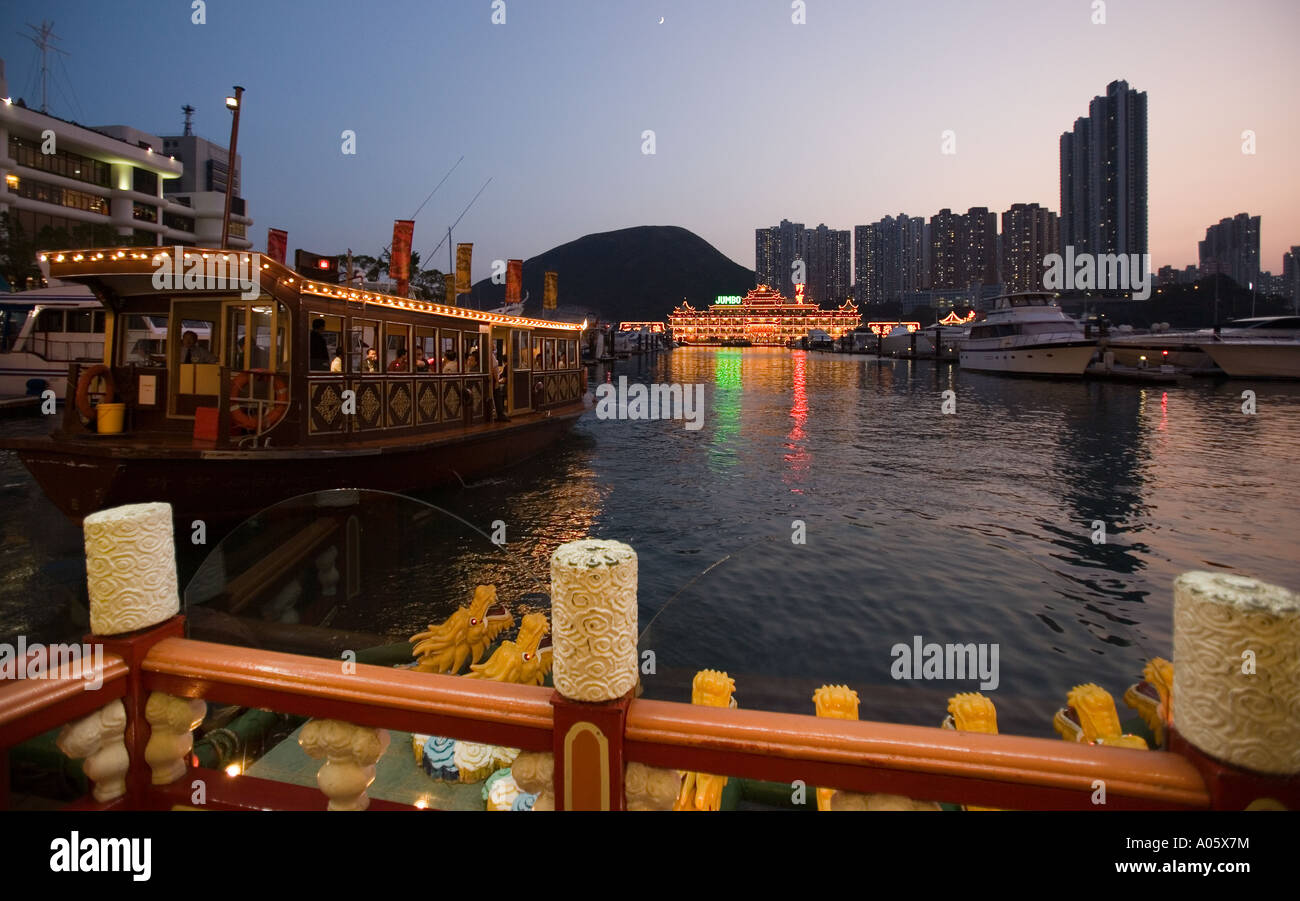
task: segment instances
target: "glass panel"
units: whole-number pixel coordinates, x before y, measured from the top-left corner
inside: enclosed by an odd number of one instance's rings
[[[216,322],[211,320],[182,318],[182,328],[181,343],[178,353],[178,362],[196,364],[210,364],[219,362],[218,358],[211,350],[212,337]]]
[[[253,368],[262,369],[272,369],[271,350],[272,310],[271,306],[253,306],[251,310],[250,327],[253,337],[253,346],[250,351]]]
[[[462,372],[482,372],[482,367],[480,348],[480,336],[476,333],[465,332],[463,339],[463,359],[464,363]]]
[[[227,367],[233,371],[239,371],[247,369],[245,352],[246,326],[246,309],[242,306],[227,307],[226,318],[227,352]]]
[[[103,334],[105,330],[105,312],[101,310],[99,311],[95,311],[93,317],[93,333]]]
[[[385,327],[385,349],[384,360],[385,370],[389,372],[409,372],[411,368],[409,356],[410,336],[410,326],[387,323]]]
[[[456,346],[460,332],[443,330],[441,334],[442,347],[441,362],[441,373],[456,373],[460,371],[459,362],[459,356]]]
[[[91,333],[93,328],[93,317],[94,311],[90,310],[74,310],[67,313],[67,329],[69,332],[82,333]]]
[[[41,311],[37,319],[36,328],[37,331],[64,332],[64,311],[57,309],[46,309]]]
[[[422,326],[416,326],[414,331],[415,335],[413,351],[415,371],[420,372],[437,371],[438,364],[437,355],[437,334],[436,329]]]
[[[544,367],[547,371],[556,369],[556,340],[548,337],[544,342]]]
[[[521,330],[515,330],[512,334],[513,341],[510,361],[513,367],[519,370],[531,370],[531,356],[528,351],[529,345],[529,333]]]
[[[168,314],[143,315],[139,314],[129,314],[125,317],[126,325],[122,338],[125,350],[124,361],[129,364],[134,363],[138,365],[163,366],[165,361]]]
[[[309,330],[309,370],[315,372],[342,371],[342,359],[340,355],[340,345],[343,328],[343,317],[313,312],[308,314]]]
[[[543,370],[543,339],[539,337],[533,338],[533,349],[532,368],[535,370]]]
[[[378,325],[376,321],[352,319],[350,354],[351,372],[373,373],[380,371],[378,355]]]

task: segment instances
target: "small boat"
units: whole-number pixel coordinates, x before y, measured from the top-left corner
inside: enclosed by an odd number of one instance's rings
[[[1229,377],[1300,379],[1300,316],[1278,316],[1234,320],[1199,345]]]
[[[511,465],[542,450],[566,433],[584,411],[585,372],[577,360],[583,325],[520,318],[378,294],[311,280],[264,256],[220,250],[134,247],[46,254],[53,277],[89,286],[107,339],[93,362],[66,362],[67,384],[77,386],[56,431],[48,437],[4,437],[0,448],[15,450],[51,501],[74,521],[105,507],[148,501],[169,501],[179,520],[234,521],[290,497],[323,489],[358,488],[403,492],[457,482]],[[495,411],[491,357],[508,356],[504,418]]]
[[[960,364],[963,369],[1011,374],[1055,376],[1082,376],[1097,349],[1098,340],[1087,335],[1082,324],[1066,315],[1061,309],[1053,292],[1023,292],[994,298],[994,308],[984,319],[973,324],[967,337],[960,342]]]

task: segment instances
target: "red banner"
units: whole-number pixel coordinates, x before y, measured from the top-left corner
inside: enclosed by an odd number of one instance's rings
[[[507,260],[507,274],[505,304],[515,304],[520,302],[522,279],[523,260]]]
[[[389,275],[397,282],[397,294],[403,297],[407,296],[409,288],[411,250],[413,235],[414,220],[395,220],[393,238],[390,254]]]
[[[287,250],[287,231],[274,228],[268,228],[266,255],[276,262],[284,264],[286,260]]]

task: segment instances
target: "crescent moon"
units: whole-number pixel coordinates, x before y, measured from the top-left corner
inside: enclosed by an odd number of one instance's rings
[[[665,20],[664,17],[661,16],[658,21],[658,24],[664,24]]]

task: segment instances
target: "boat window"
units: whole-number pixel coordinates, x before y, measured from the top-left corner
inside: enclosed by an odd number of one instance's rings
[[[544,367],[543,350],[543,339],[539,337],[534,337],[533,342],[533,364],[532,369],[542,371]]]
[[[544,339],[544,367],[547,371],[556,369],[556,341],[552,338]]]
[[[424,326],[416,326],[414,330],[414,342],[413,347],[415,372],[437,371],[437,336],[436,329]]]
[[[129,314],[125,317],[126,327],[123,334],[124,363],[148,366],[164,366],[165,362],[168,315],[164,314],[143,315],[139,314]]]
[[[354,373],[372,373],[380,371],[378,355],[378,322],[372,320],[352,319],[349,349],[350,371]]]
[[[251,308],[250,325],[254,338],[251,350],[251,360],[253,368],[260,369],[274,369],[271,341],[272,329],[272,307],[259,305]],[[277,351],[282,345],[277,342]]]
[[[241,371],[250,368],[246,363],[246,335],[245,310],[241,307],[230,307],[227,311],[226,333],[229,341],[227,363],[228,368],[233,371]]]
[[[512,339],[511,368],[515,370],[531,370],[531,356],[529,352],[529,332],[521,330],[513,330]]]
[[[442,330],[441,335],[442,348],[440,355],[440,371],[444,373],[460,373],[460,356],[458,352],[457,345],[459,338],[459,331]]]
[[[93,332],[94,320],[94,310],[77,310],[67,311],[67,331],[74,333],[84,333],[88,334]]]
[[[572,339],[568,341],[568,359],[570,368],[577,368],[580,362],[577,349],[578,343],[576,339]]]
[[[93,315],[93,325],[92,332],[102,335],[105,331],[105,311],[101,310],[96,310]]]
[[[480,346],[480,335],[476,333],[464,332],[463,337],[463,372],[482,372],[482,358]]]
[[[343,317],[316,312],[309,312],[305,319],[309,328],[309,370],[315,372],[342,371],[341,342],[343,331]]]
[[[44,309],[39,313],[35,327],[36,331],[45,332],[64,332],[64,311],[60,309]]]
[[[385,323],[385,341],[384,364],[385,371],[392,372],[411,372],[410,356],[410,326],[390,323]]]

